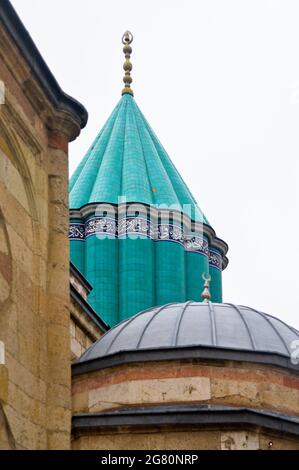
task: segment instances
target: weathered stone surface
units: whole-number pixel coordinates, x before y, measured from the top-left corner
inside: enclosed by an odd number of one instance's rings
[[[261,450],[299,450],[299,443],[298,438],[293,437],[284,435],[280,436],[276,434],[265,433],[261,433],[259,437],[259,443],[260,441],[259,448]]]
[[[0,402],[7,402],[8,398],[8,371],[7,367],[3,364],[0,363]]]
[[[97,324],[91,320],[87,314],[77,302],[73,298],[71,299],[70,308],[71,315],[70,324],[71,346],[71,361],[78,359],[89,346],[103,335],[103,332]],[[82,287],[78,286],[78,281],[74,285],[79,294],[85,294]]]
[[[72,448],[76,450],[110,450],[108,449],[126,450],[196,450],[200,449],[205,450],[220,450],[220,431],[212,431],[174,432],[169,429],[163,432],[144,430],[137,433],[124,433],[116,434],[114,433],[85,436],[77,437],[72,443]]]
[[[63,116],[42,90],[38,81],[1,23],[0,28],[0,79],[5,82],[5,102],[0,111],[0,340],[5,344],[8,375],[0,364],[0,400],[5,403],[5,427],[1,424],[3,420],[0,412],[0,448],[8,447],[7,426],[14,438],[16,449],[70,448],[71,399],[70,345],[69,277],[68,206],[68,141],[76,135],[72,113]]]
[[[5,414],[3,407],[0,401],[0,450],[12,450],[16,448],[14,439]]]
[[[109,397],[109,407],[119,407],[121,403],[130,403],[135,400],[126,397],[130,394],[131,398],[136,396],[134,382],[149,384],[156,384],[160,381],[169,380],[168,384],[179,378],[185,385],[186,389],[192,385],[192,381],[199,378],[209,381],[210,395],[204,395],[200,396],[193,392],[187,397],[190,401],[239,406],[246,406],[278,410],[291,414],[299,414],[299,394],[297,376],[281,369],[267,366],[258,366],[255,371],[252,364],[235,364],[227,363],[220,368],[217,364],[211,365],[178,361],[172,361],[167,363],[160,362],[152,363],[140,363],[100,370],[86,375],[74,377],[72,389],[74,404],[76,395],[87,391],[91,397],[105,397]],[[170,393],[166,394],[161,402],[174,401]],[[146,391],[144,397],[138,401],[146,403]],[[146,385],[144,390],[150,390],[150,386]],[[96,398],[92,398],[90,403],[94,404]]]
[[[258,434],[250,432],[240,431],[229,431],[231,432],[221,433],[221,450],[259,450],[259,438]]]
[[[104,369],[74,377],[72,387],[73,413],[99,413],[109,410],[133,407],[142,407],[155,404],[196,403],[267,409],[293,415],[298,413],[298,376],[290,371],[270,366],[241,363],[223,362],[220,367],[218,363],[197,360],[193,361],[173,361],[127,364]],[[119,428],[117,432],[113,431],[95,433],[85,433],[80,437],[75,435],[74,448],[115,449],[133,448],[156,449],[179,448],[193,449],[252,450],[266,447],[266,437],[261,442],[260,435],[267,436],[264,429],[253,430],[249,429],[228,429],[228,425],[219,425],[214,432],[200,430],[195,426],[190,426],[171,436],[181,436],[178,444],[170,436],[176,429],[161,428],[157,431],[157,426],[148,429],[148,432],[133,427]],[[299,440],[278,432],[275,437],[275,447],[280,448],[291,448],[297,445]]]
[[[75,450],[132,450],[136,449],[145,450],[226,450],[299,450],[299,443],[297,439],[281,434],[272,435],[259,429],[250,430],[248,429],[227,429],[223,431],[216,429],[201,430],[195,429],[182,429],[175,431],[166,427],[162,432],[156,429],[146,429],[133,432],[129,430],[105,433],[95,433],[88,435],[79,435],[74,438],[72,442],[72,448]]]
[[[130,381],[120,384],[100,388],[89,392],[89,410],[92,412],[100,411],[114,407],[141,404],[161,403],[184,402],[208,400],[211,398],[210,382],[208,378],[194,377],[187,380],[183,378],[136,381]]]
[[[78,394],[73,395],[72,404],[72,409],[74,413],[86,413],[90,411],[89,404],[89,394],[86,390],[86,392],[76,393]]]

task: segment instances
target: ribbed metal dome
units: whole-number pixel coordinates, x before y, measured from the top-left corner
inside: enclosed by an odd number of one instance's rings
[[[299,332],[278,319],[272,316],[248,307],[224,303],[199,303],[191,301],[186,303],[176,303],[146,310],[119,324],[110,330],[84,353],[79,360],[80,363],[87,361],[103,358],[123,352],[138,352],[190,348],[211,348],[220,350],[242,351],[256,353],[260,358],[261,353],[279,355],[289,358],[292,350],[292,342],[299,339]]]
[[[128,94],[124,94],[103,128],[72,176],[70,182],[70,205],[72,209],[79,208],[89,203],[105,202],[118,204],[120,196],[126,196],[127,202],[135,202],[158,206],[162,205],[185,211],[184,206],[188,207],[194,220],[209,224],[194,198],[161,144],[138,107],[133,97]]]

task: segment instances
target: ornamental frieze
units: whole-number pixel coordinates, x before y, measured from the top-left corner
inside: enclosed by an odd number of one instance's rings
[[[211,251],[209,253],[209,263],[210,265],[215,267],[221,270],[222,268],[222,259],[221,255],[215,252]]]
[[[205,254],[209,257],[209,251],[208,242],[204,239],[200,237],[196,236],[189,238],[185,238],[184,243],[185,249],[188,251],[197,251]]]
[[[146,237],[155,241],[171,241],[180,244],[187,252],[197,252],[209,257],[209,264],[221,270],[222,268],[222,259],[221,255],[213,251],[209,251],[209,246],[207,240],[200,236],[196,235],[191,236],[186,234],[183,229],[177,225],[164,223],[155,225],[151,221],[144,217],[131,217],[123,218],[118,221],[114,218],[105,216],[106,217],[94,217],[87,220],[85,224],[75,222],[70,223],[69,236],[69,240],[83,240],[93,235],[97,235],[101,237],[105,236],[117,238],[140,234],[142,238]]]
[[[84,224],[75,223],[71,223],[69,227],[69,239],[82,240],[86,239],[85,238],[85,228]]]
[[[85,239],[89,236],[97,234],[98,235],[109,235],[116,236],[117,232],[117,226],[116,222],[114,218],[107,217],[103,217],[101,218],[93,218],[88,220],[85,225]]]
[[[139,217],[128,217],[119,220],[118,225],[118,237],[121,237],[132,234],[136,234],[143,235],[149,238],[153,239],[155,238],[155,234],[154,230],[153,225],[150,221],[145,218]]]
[[[162,240],[169,241],[169,240],[178,242],[179,243],[184,244],[184,233],[181,227],[176,226],[171,224],[159,224],[157,227],[157,240]]]

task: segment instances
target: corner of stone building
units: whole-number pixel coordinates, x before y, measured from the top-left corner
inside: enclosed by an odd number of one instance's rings
[[[62,92],[12,7],[4,9],[1,1],[0,13],[0,78],[5,85],[5,103],[1,105],[0,118],[0,325],[0,338],[6,345],[6,364],[0,364],[0,445],[4,448],[33,449],[70,449],[71,427],[70,307],[69,288],[68,199],[68,143],[76,138],[86,123],[87,114],[82,105]]]
[[[71,433],[71,374],[70,351],[71,338],[70,333],[70,305],[69,272],[68,215],[68,138],[63,129],[53,131],[48,129],[48,147],[47,151],[49,210],[48,226],[49,231],[48,246],[48,276],[47,285],[48,307],[48,333],[47,337],[48,355],[48,362],[50,374],[49,381],[51,385],[47,391],[47,419],[48,423],[47,442],[48,449],[70,449]],[[58,387],[65,394],[62,401],[57,394]]]

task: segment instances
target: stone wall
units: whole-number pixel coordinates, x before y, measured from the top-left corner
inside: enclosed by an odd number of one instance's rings
[[[77,359],[82,355],[85,350],[89,348],[94,341],[93,341],[80,326],[74,322],[73,318],[71,318],[70,328],[71,340],[71,361],[73,361]]]
[[[230,425],[234,420],[205,425],[200,424],[200,418],[195,418],[195,405],[208,405],[214,408],[253,410],[253,414],[279,412],[287,418],[299,416],[299,375],[289,370],[268,365],[230,361],[173,360],[169,361],[139,363],[108,367],[73,377],[72,389],[73,401],[73,415],[90,414],[89,429],[75,426],[73,432],[73,448],[110,449],[246,449],[264,449],[268,448],[299,449],[299,439],[291,432],[276,432],[272,435],[262,426],[249,428],[244,421],[240,420],[236,429]],[[193,405],[193,421],[185,421],[185,426],[181,425],[178,417],[182,405]],[[155,413],[158,406],[160,421],[155,421],[155,414],[151,425],[145,424],[144,419],[139,418],[144,425],[143,427],[135,421],[139,411],[148,419],[148,413]],[[168,423],[170,406],[175,407],[176,419],[172,427],[163,425],[163,415]],[[111,418],[119,420],[114,424],[107,424]],[[120,416],[129,416],[126,421],[121,421]],[[93,417],[99,417],[98,424],[94,424]],[[102,420],[101,413],[105,413]]]
[[[299,377],[292,372],[275,367],[245,363],[231,362],[212,363],[202,362],[167,361],[152,363],[140,363],[109,368],[86,374],[73,377],[72,393],[73,397],[73,412],[100,412],[117,408],[158,404],[187,403],[201,403],[251,407],[274,410],[293,415],[299,415]]]
[[[44,66],[33,72],[28,57],[34,59],[36,67],[41,58],[28,39],[22,25],[15,16],[8,1],[4,0],[0,6],[0,79],[5,85],[5,103],[0,106],[0,340],[4,343],[7,390],[6,397],[1,397],[0,436],[6,435],[7,446],[22,449],[69,449],[70,443],[71,404],[70,398],[71,378],[70,364],[69,273],[68,218],[68,141],[75,138],[80,131],[80,119],[73,114],[70,106],[67,112],[57,97],[60,92],[56,90],[51,99],[38,73],[51,74]],[[15,28],[15,39],[9,33],[9,15],[12,20],[10,27]],[[31,47],[31,53],[26,59],[22,43],[23,37],[25,50]]]
[[[93,343],[103,335],[105,331],[101,328],[89,318],[80,305],[73,299],[71,299],[70,311],[71,315],[70,322],[71,351],[71,361],[78,359]]]
[[[71,347],[71,361],[78,359],[87,349],[107,331],[108,327],[88,303],[88,294],[92,289],[92,288],[84,277],[73,264],[71,264],[70,277],[71,294],[70,313],[70,325]]]
[[[282,450],[299,450],[299,441],[286,436],[280,436],[262,432],[259,429],[251,430],[246,429],[228,429],[224,431],[214,429],[204,430],[183,430],[175,431],[172,429],[166,429],[162,432],[155,429],[144,429],[138,432],[131,431],[114,433],[100,434],[95,434],[76,436],[71,443],[74,450],[175,450]]]

